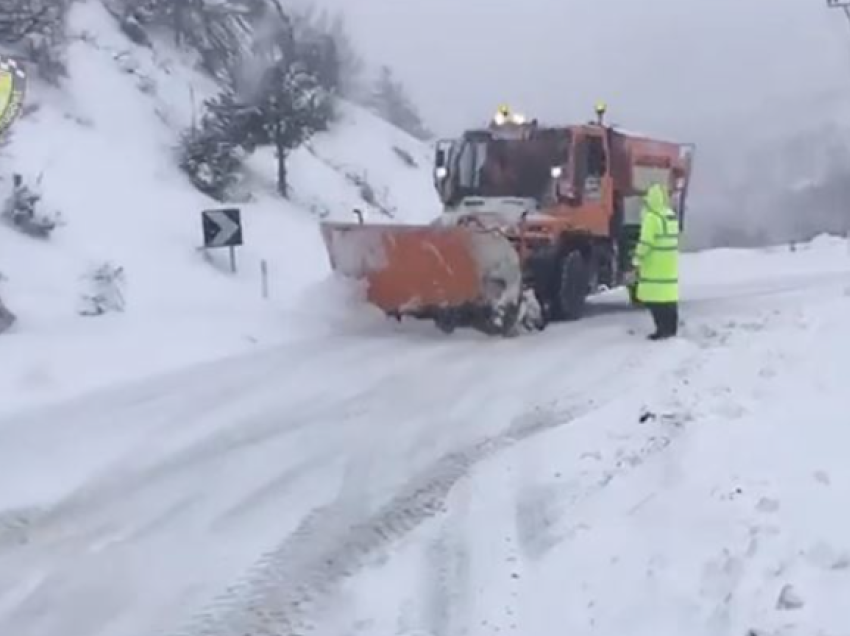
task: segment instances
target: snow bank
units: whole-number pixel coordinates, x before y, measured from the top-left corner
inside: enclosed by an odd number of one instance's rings
[[[811,242],[759,249],[720,249],[683,255],[681,267],[683,286],[688,286],[688,281],[693,279],[717,285],[756,283],[768,280],[792,283],[799,278],[809,278],[815,281],[822,278],[845,273],[850,262],[850,240],[832,236],[819,236]]]

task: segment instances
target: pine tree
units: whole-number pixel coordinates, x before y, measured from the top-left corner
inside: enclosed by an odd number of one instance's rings
[[[314,48],[315,41],[309,33],[303,34],[295,20],[278,5],[276,18],[267,22],[261,35],[255,41],[253,58],[247,61],[246,68],[259,70],[258,77],[252,77],[251,72],[241,74],[240,90],[255,108],[257,115],[249,128],[259,141],[274,146],[277,158],[277,187],[281,196],[288,196],[287,160],[290,153],[305,142],[314,134],[327,128],[334,115],[334,93],[326,84],[332,79],[323,75],[325,58]]]
[[[225,201],[231,195],[233,187],[239,183],[239,174],[242,163],[242,147],[251,147],[254,137],[250,132],[251,121],[255,113],[238,102],[232,92],[226,91],[204,103],[205,111],[198,126],[192,127],[182,135],[180,147],[180,167],[189,177],[195,187],[216,200]]]
[[[333,105],[330,93],[322,87],[316,75],[302,62],[281,59],[266,75],[257,105],[262,123],[265,141],[275,148],[278,167],[277,180],[278,191],[284,197],[288,196],[288,184],[287,161],[289,154],[316,133],[326,129],[333,115]]]
[[[393,71],[387,66],[382,66],[372,94],[366,104],[382,118],[420,140],[427,140],[432,138],[432,133],[428,130],[416,108],[411,101],[403,84],[395,78]]]

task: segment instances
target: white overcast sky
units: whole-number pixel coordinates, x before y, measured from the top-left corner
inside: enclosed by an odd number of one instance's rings
[[[607,100],[612,118],[625,127],[691,136],[703,120],[717,121],[738,112],[781,110],[782,101],[850,85],[850,27],[837,11],[828,9],[824,0],[321,0],[320,4],[345,11],[350,18],[350,28],[366,57],[373,63],[387,62],[399,72],[434,129],[443,134],[456,133],[460,127],[482,123],[502,101],[547,121],[557,122],[591,117],[595,100]]]

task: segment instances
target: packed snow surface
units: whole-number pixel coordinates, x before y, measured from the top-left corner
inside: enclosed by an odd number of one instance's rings
[[[370,634],[706,634],[844,634],[850,586],[850,529],[845,386],[850,356],[845,317],[850,309],[850,256],[843,241],[823,240],[795,251],[709,253],[685,258],[681,338],[656,345],[643,339],[649,320],[617,294],[595,300],[587,320],[504,341],[459,332],[449,338],[421,325],[399,325],[369,316],[347,322],[325,307],[326,329],[274,348],[91,394],[58,406],[20,412],[0,422],[0,528],[0,632],[18,636],[182,634]]]

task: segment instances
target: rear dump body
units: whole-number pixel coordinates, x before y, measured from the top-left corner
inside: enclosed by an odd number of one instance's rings
[[[410,316],[435,320],[441,327],[474,326],[486,331],[498,331],[502,328],[501,317],[514,309],[522,292],[522,272],[517,251],[507,239],[495,231],[472,227],[380,225],[349,223],[323,223],[321,229],[333,271],[345,277],[365,282],[366,300],[392,316]]]

